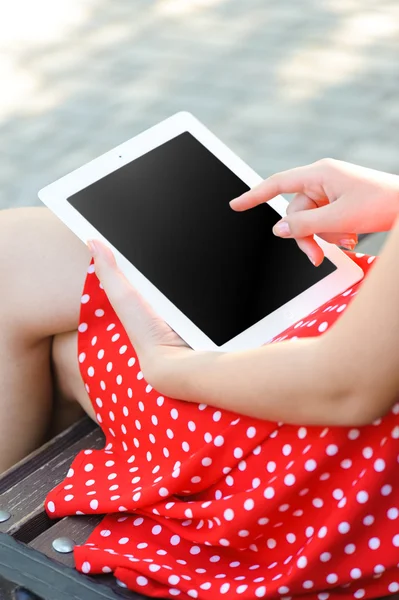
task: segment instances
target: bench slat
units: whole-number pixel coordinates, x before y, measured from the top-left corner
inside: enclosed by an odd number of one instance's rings
[[[43,510],[43,503],[48,492],[64,478],[69,467],[78,452],[86,448],[101,449],[104,445],[104,437],[100,429],[96,427],[82,438],[77,440],[66,448],[62,448],[58,454],[53,453],[53,458],[36,470],[32,471],[24,478],[0,495],[0,508],[11,513],[11,518],[7,521],[0,524],[0,532],[16,535],[20,529],[32,520],[38,523],[37,517]],[[25,535],[23,541],[29,541]],[[30,529],[25,527],[26,532]],[[32,458],[34,463],[36,458]],[[20,468],[15,470],[20,472]]]
[[[46,530],[30,542],[29,546],[41,552],[50,558],[70,567],[74,566],[73,553],[66,554],[62,554],[55,551],[52,546],[53,540],[60,537],[67,537],[72,539],[76,545],[80,545],[84,544],[94,529],[102,519],[104,517],[95,515],[97,516],[75,516],[67,517],[57,522],[53,526]]]
[[[5,534],[0,534],[0,578],[13,582],[30,590],[45,600],[104,600],[121,600],[121,596],[134,600],[144,600],[145,597],[134,593],[125,591],[120,588],[116,591],[109,586],[108,578],[99,576],[94,578],[83,575],[75,570],[55,562],[39,552],[17,541],[13,538]]]

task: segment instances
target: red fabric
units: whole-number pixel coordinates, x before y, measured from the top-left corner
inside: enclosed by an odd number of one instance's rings
[[[75,548],[76,569],[89,574],[113,572],[118,579],[133,590],[152,597],[213,600],[217,598],[242,599],[290,597],[325,600],[330,596],[363,599],[389,595],[399,591],[399,493],[398,476],[399,404],[372,425],[359,428],[300,427],[245,417],[202,404],[196,405],[160,396],[143,378],[133,347],[90,266],[82,298],[78,348],[81,373],[106,438],[106,450],[85,450],[77,456],[65,480],[51,492],[45,502],[49,516],[55,518],[73,514],[108,514],[83,546]],[[286,331],[277,341],[319,335],[332,325],[357,293],[359,283]],[[360,255],[355,259],[367,273],[374,258]]]

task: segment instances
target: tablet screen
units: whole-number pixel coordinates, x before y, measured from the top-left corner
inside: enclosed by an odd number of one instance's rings
[[[185,132],[127,164],[70,197],[69,203],[113,244],[129,261],[219,347],[232,339],[336,269],[327,258],[317,270],[292,240],[282,240],[271,234],[272,227],[281,217],[267,204],[238,214],[229,207],[229,201],[248,190],[248,186],[196,139],[190,133]]]

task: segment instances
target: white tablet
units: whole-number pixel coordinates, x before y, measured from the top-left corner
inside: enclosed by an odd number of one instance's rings
[[[102,239],[112,248],[120,268],[156,311],[190,346],[199,350],[236,350],[259,346],[362,278],[363,271],[335,246],[318,239],[327,257],[319,268],[314,267],[293,240],[283,240],[272,235],[272,226],[286,213],[287,201],[280,196],[265,204],[241,213],[233,212],[228,202],[262,181],[260,177],[189,113],[181,112],[135,137],[41,190],[38,197],[84,242],[92,238]]]

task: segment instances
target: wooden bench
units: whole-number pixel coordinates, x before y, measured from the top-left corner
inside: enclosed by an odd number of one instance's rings
[[[103,518],[98,516],[74,516],[56,520],[49,519],[44,510],[44,501],[47,494],[53,487],[63,480],[70,465],[79,451],[88,448],[104,448],[104,437],[101,430],[88,418],[84,418],[35,452],[0,477],[0,510],[10,514],[10,518],[0,523],[0,600],[36,597],[25,593],[21,587],[31,591],[43,600],[89,600],[106,599],[119,600],[124,597],[134,600],[144,599],[144,597],[119,587],[114,577],[110,575],[91,577],[78,573],[74,568],[73,554],[60,554],[53,549],[52,542],[57,538],[65,536],[72,539],[77,545],[84,543],[93,529]]]

